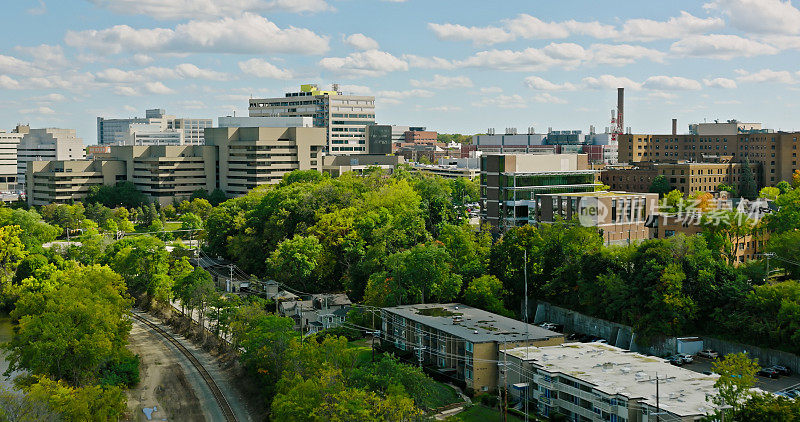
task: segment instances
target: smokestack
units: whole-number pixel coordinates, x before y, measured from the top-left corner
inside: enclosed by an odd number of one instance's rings
[[[624,88],[618,88],[618,101],[617,110],[618,126],[621,130],[625,127],[624,124]]]
[[[672,120],[672,135],[677,135],[677,120],[678,119],[674,118]]]

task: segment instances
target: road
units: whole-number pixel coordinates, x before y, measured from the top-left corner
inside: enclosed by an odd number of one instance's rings
[[[211,385],[217,385],[230,406],[230,410],[227,414],[227,420],[248,421],[253,420],[237,391],[233,389],[231,381],[225,372],[219,368],[214,358],[204,351],[197,348],[181,336],[174,333],[169,327],[159,323],[149,315],[141,314],[153,322],[179,343],[194,358],[201,369],[197,368],[190,357],[185,356],[176,345],[139,320],[133,318],[133,328],[131,332],[131,349],[141,356],[141,383],[129,392],[129,408],[136,422],[148,420],[142,409],[157,409],[152,414],[152,420],[222,421],[226,421],[226,413],[219,404],[209,383],[203,378],[204,374],[212,380]]]

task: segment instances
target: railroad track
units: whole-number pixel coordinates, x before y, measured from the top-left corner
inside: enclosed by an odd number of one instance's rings
[[[236,417],[230,405],[219,387],[198,359],[181,343],[170,334],[157,325],[147,319],[132,311],[132,316],[152,329],[165,338],[171,343],[191,362],[208,386],[220,408],[227,422],[237,422]]]

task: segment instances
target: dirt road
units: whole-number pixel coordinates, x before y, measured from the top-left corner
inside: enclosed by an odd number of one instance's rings
[[[146,410],[153,421],[169,420],[182,421],[213,421],[224,420],[222,413],[209,388],[192,364],[171,344],[139,321],[134,320],[130,338],[130,349],[141,357],[140,384],[128,392],[129,400],[128,405],[132,421],[147,421]],[[188,341],[174,334],[168,327],[160,325],[176,338],[194,354],[222,388],[228,388],[230,380],[215,364],[213,357],[191,345]],[[226,391],[231,391],[229,401],[236,414],[238,422],[251,420],[247,410],[238,396],[231,390]]]

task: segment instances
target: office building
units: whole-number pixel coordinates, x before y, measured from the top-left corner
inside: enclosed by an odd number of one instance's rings
[[[101,154],[106,154],[111,152],[111,145],[86,145],[85,150],[86,158],[90,160],[95,158],[96,155]]]
[[[44,128],[46,129],[27,129],[17,148],[17,181],[20,187],[24,187],[27,167],[29,162],[36,161],[69,160],[79,160],[85,158],[85,153],[83,140],[77,137],[76,130],[70,129]]]
[[[448,179],[456,179],[460,178],[475,179],[480,175],[480,170],[477,168],[462,167],[457,165],[435,164],[426,164],[414,163],[411,168],[415,172],[437,176]],[[438,161],[445,161],[448,159],[441,159]]]
[[[256,127],[226,128],[207,128],[205,136],[206,145],[218,147],[219,165],[219,188],[233,196],[243,195],[259,185],[278,183],[286,173],[296,170],[315,170],[322,171],[323,164],[322,153],[326,145],[325,130],[321,128],[295,127],[284,128]]]
[[[101,117],[97,117],[97,140],[99,145],[143,145],[158,144],[181,145],[185,144],[192,145],[204,145],[204,130],[213,126],[212,119],[202,119],[178,118],[173,115],[167,115],[164,109],[148,109],[144,118],[137,117],[125,119],[110,119]],[[146,132],[150,135],[141,134],[138,139],[134,132]],[[176,143],[176,137],[181,139],[180,144]],[[155,134],[163,132],[160,136]],[[175,135],[180,132],[183,135]]]
[[[505,135],[489,134],[474,135],[472,145],[464,145],[461,149],[461,157],[467,157],[471,151],[479,151],[486,154],[500,153],[515,154],[587,154],[590,163],[616,164],[618,160],[618,149],[617,144],[611,133],[594,133],[593,127],[589,134],[585,134],[580,130],[573,130],[557,131],[549,130],[547,134],[536,134],[531,127],[527,134],[517,134],[516,128],[507,128]]]
[[[781,181],[790,181],[794,170],[798,168],[798,139],[800,132],[776,132],[766,129],[762,129],[760,124],[731,121],[724,123],[708,123],[693,125],[693,133],[661,135],[643,134],[619,134],[619,161],[632,164],[645,161],[660,162],[670,162],[680,160],[703,162],[725,159],[736,162],[743,162],[747,161],[761,165],[758,179],[765,185],[773,186]]]
[[[314,127],[312,117],[258,117],[236,116],[218,117],[218,127],[227,127],[231,128],[236,127]]]
[[[24,136],[29,130],[29,126],[18,125],[11,133],[0,130],[0,191],[5,192],[14,192],[19,191],[19,187],[17,183],[18,175],[18,163],[17,156],[18,146]]]
[[[363,96],[347,95],[339,91],[336,84],[331,91],[321,91],[316,84],[301,85],[299,92],[286,93],[284,97],[256,99],[249,99],[249,116],[254,117],[312,117],[314,127],[325,129],[327,148],[328,153],[334,155],[367,154],[366,128],[375,123],[375,98],[371,96]]]
[[[528,401],[529,415],[536,411],[547,418],[559,413],[571,421],[604,422],[646,422],[667,421],[686,422],[703,420],[717,409],[707,399],[718,393],[714,385],[719,376],[715,374],[708,375],[671,365],[665,359],[642,355],[601,343],[569,343],[558,346],[546,347],[511,347],[501,350],[501,359],[504,363],[499,385],[510,393],[509,404]]]
[[[488,392],[498,386],[498,368],[497,361],[500,349],[522,346],[548,346],[561,344],[564,340],[564,335],[516,320],[460,304],[419,304],[385,308],[381,310],[382,321],[381,342],[382,348],[395,351],[433,370],[441,372],[477,393]]]
[[[409,130],[404,133],[404,142],[412,144],[438,144],[438,133],[434,131],[429,131]]]
[[[480,188],[481,192],[481,224],[490,224],[494,233],[499,234],[512,227],[520,226],[536,222],[536,200],[538,194],[557,193],[592,192],[599,186],[596,179],[598,171],[589,169],[588,157],[584,154],[557,154],[545,155],[523,154],[503,154],[481,156]]]
[[[634,242],[650,239],[651,231],[647,223],[652,221],[658,212],[658,194],[598,191],[596,192],[541,194],[537,196],[535,209],[537,214],[537,221],[544,223],[552,223],[559,219],[568,221],[574,219],[584,226],[596,228],[607,245],[630,244]]]
[[[85,198],[91,187],[98,185],[113,185],[121,181],[130,181],[151,200],[158,201],[162,206],[188,198],[197,190],[202,189],[212,192],[216,187],[216,148],[197,145],[170,146],[164,145],[152,145],[150,146],[112,146],[109,153],[96,154],[94,160],[65,161],[61,160],[35,162],[27,172],[33,182],[27,186],[28,201],[29,205],[45,205],[49,203],[62,203]]]
[[[634,164],[611,166],[605,168],[601,171],[600,180],[614,190],[621,190],[633,192],[649,192],[653,181],[658,176],[664,176],[672,189],[676,189],[688,196],[694,192],[716,192],[721,184],[732,186],[738,189],[742,181],[743,163],[735,162],[699,162],[678,161],[674,162],[639,162]],[[759,163],[750,163],[751,171],[758,185],[763,187]]]

